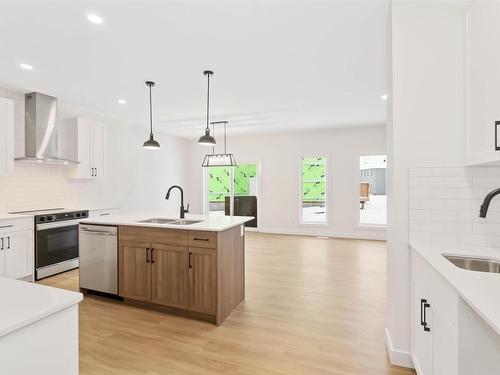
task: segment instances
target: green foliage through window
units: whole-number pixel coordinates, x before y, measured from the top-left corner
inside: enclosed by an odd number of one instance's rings
[[[208,196],[209,202],[224,202],[225,196],[230,196],[230,189],[231,167],[210,167],[208,170],[208,188],[209,192]],[[256,164],[244,164],[234,167],[234,196],[244,196],[250,194],[250,180],[256,177]]]
[[[309,157],[302,159],[302,198],[303,202],[324,202],[326,194],[326,157]]]

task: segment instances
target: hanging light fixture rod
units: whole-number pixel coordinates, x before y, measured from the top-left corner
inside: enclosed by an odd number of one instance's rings
[[[207,70],[202,73],[207,77],[207,104],[206,119],[206,123],[205,134],[200,137],[198,141],[199,144],[205,145],[212,146],[216,144],[215,138],[211,135],[210,134],[209,123],[210,111],[210,77],[214,74],[212,70]]]
[[[146,84],[149,88],[149,107],[150,129],[150,139],[143,143],[143,148],[148,149],[158,149],[161,147],[160,146],[159,142],[154,139],[152,125],[153,127],[152,114],[152,88],[155,84],[155,82],[151,81],[145,81]]]

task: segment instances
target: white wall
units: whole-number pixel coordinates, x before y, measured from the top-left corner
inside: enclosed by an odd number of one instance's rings
[[[119,123],[114,120],[102,117],[66,103],[59,101],[58,115],[60,119],[77,115],[94,118],[106,124],[108,130],[107,147],[107,162],[109,174],[105,180],[70,180],[66,178],[70,166],[64,166],[15,163],[15,177],[0,177],[0,212],[6,211],[58,207],[75,208],[103,208],[118,207],[137,210],[153,210],[177,213],[179,204],[176,200],[165,201],[164,196],[169,186],[173,184],[187,185],[187,154],[189,149],[187,141],[159,133],[155,134],[162,148],[158,151],[142,150],[142,144],[148,137],[148,130]],[[15,142],[16,156],[22,156],[24,152],[24,93],[18,93],[0,88],[0,96],[7,97],[15,100]]]
[[[457,3],[425,0],[421,1],[393,1],[391,12],[391,56],[392,73],[389,79],[390,112],[388,116],[389,183],[388,240],[388,316],[387,329],[388,349],[392,363],[410,366],[410,300],[408,230],[408,168],[415,166],[452,166],[463,165],[465,160],[465,86],[464,9]]]
[[[228,138],[228,152],[234,153],[237,163],[261,163],[260,198],[259,226],[262,231],[271,232],[384,239],[386,230],[375,230],[363,229],[358,226],[359,210],[359,155],[386,154],[385,126],[371,126],[369,127],[347,128],[331,130],[312,130],[305,132],[292,132]],[[312,227],[299,224],[300,179],[300,157],[305,156],[317,156],[328,156],[329,187],[327,192],[329,225],[325,227]],[[201,165],[204,155],[212,150],[192,142],[191,154],[190,193],[186,200],[191,203],[192,212],[203,213],[203,174]]]

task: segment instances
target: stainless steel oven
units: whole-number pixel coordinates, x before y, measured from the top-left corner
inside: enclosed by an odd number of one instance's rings
[[[35,256],[36,280],[75,268],[79,267],[79,220],[88,217],[88,211],[75,211],[71,212],[61,212],[35,216]]]

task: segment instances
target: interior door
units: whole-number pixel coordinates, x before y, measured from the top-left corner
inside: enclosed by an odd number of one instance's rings
[[[105,175],[105,162],[104,157],[105,153],[104,149],[105,145],[105,128],[103,124],[94,121],[92,128],[92,165],[95,169],[95,177],[99,178],[103,178]]]
[[[194,248],[189,248],[189,310],[210,314],[216,314],[216,293],[217,287],[216,282],[216,265],[217,259],[216,254],[216,250],[212,249]]]
[[[120,247],[120,251],[119,255],[120,261],[119,290],[119,295],[123,297],[141,301],[151,301],[151,272],[149,250],[151,246],[147,243],[135,242],[128,242],[122,241]]]
[[[152,265],[152,302],[157,304],[185,309],[188,305],[188,288],[189,282],[188,277],[189,273],[188,262],[188,248],[164,245],[153,244]]]
[[[33,231],[21,231],[19,232],[9,233],[4,236],[5,268],[5,276],[11,278],[21,278],[32,274],[33,270],[33,265],[32,261],[33,257],[33,253],[31,244],[33,243]]]

